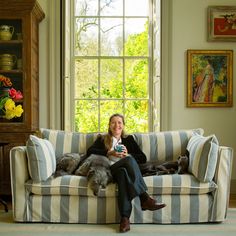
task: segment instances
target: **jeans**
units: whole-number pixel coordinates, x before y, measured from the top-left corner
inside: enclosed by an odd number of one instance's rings
[[[117,184],[118,186],[118,205],[121,217],[130,217],[132,209],[132,205],[131,203],[132,199],[138,196],[147,191],[147,187],[144,181],[138,165],[135,159],[131,156],[126,156],[128,157],[123,158],[117,162],[112,165],[111,166],[111,171],[113,178]]]

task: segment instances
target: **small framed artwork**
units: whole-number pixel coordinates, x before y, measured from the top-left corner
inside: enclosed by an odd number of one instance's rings
[[[232,92],[233,62],[233,50],[187,50],[187,107],[232,107]]]
[[[208,9],[208,41],[236,41],[236,6],[209,6]]]

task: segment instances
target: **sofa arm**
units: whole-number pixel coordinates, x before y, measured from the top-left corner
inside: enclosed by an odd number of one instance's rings
[[[17,146],[19,147],[15,147],[10,150],[10,165],[11,183],[12,199],[12,203],[13,217],[15,221],[24,221],[24,215],[26,207],[26,202],[27,200],[25,188],[25,182],[30,178],[28,170],[28,165],[26,151],[26,147],[24,146]]]
[[[223,221],[226,217],[229,202],[230,192],[230,185],[232,168],[233,154],[233,149],[229,147],[220,146],[219,149],[219,153],[214,180],[218,187],[218,188],[214,193],[214,200],[212,210],[212,221]]]

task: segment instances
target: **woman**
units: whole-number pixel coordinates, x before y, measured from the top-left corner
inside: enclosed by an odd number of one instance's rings
[[[214,82],[214,69],[212,65],[212,61],[208,58],[207,60],[207,64],[204,69],[196,78],[194,82],[194,86],[193,101],[196,102],[212,102],[213,100]]]
[[[106,156],[110,159],[111,163],[111,172],[114,179],[118,186],[118,205],[120,213],[121,218],[120,225],[120,232],[126,232],[130,230],[130,223],[129,219],[131,214],[132,208],[131,200],[139,195],[142,210],[150,210],[152,211],[160,209],[166,206],[166,205],[162,203],[158,203],[148,195],[147,191],[147,187],[144,181],[139,168],[138,163],[146,163],[146,157],[137,144],[134,139],[132,135],[124,136],[124,126],[125,124],[123,116],[119,114],[115,114],[110,117],[109,122],[109,126],[107,135],[99,136],[92,146],[87,150],[87,156],[94,154],[102,155]],[[118,144],[122,144],[122,150],[117,150],[116,152],[116,147]]]

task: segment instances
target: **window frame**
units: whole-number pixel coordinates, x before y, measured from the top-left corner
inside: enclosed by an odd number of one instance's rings
[[[160,73],[159,78],[155,77],[153,72],[154,68],[154,52],[153,25],[154,20],[153,19],[153,7],[154,1],[159,2],[160,7],[161,9],[161,0],[149,0],[150,7],[149,8],[149,16],[145,17],[137,17],[140,18],[149,18],[149,26],[148,24],[149,32],[149,41],[148,45],[149,55],[145,56],[132,57],[132,59],[141,59],[145,58],[149,61],[148,66],[149,64],[148,93],[148,98],[144,99],[143,98],[139,99],[128,98],[122,97],[121,99],[115,98],[101,98],[99,94],[98,99],[91,99],[99,102],[105,100],[122,100],[126,101],[131,100],[148,100],[148,131],[159,131],[160,127],[160,114],[155,112],[154,106],[158,106],[160,112],[160,103],[156,104],[155,92],[154,83],[158,82],[159,90],[160,88]],[[70,12],[70,55],[71,59],[70,68],[70,75],[65,77],[65,83],[67,83],[67,88],[64,89],[65,96],[69,91],[70,97],[65,104],[66,108],[64,114],[64,127],[68,130],[75,130],[75,123],[74,119],[75,115],[75,105],[77,98],[75,98],[74,89],[74,83],[75,75],[74,73],[75,69],[74,65],[77,58],[87,58],[91,59],[95,58],[99,60],[111,58],[119,58],[124,62],[127,58],[131,60],[131,57],[121,56],[75,56],[74,53],[74,45],[75,41],[74,32],[75,27],[74,0],[69,0],[70,4],[73,3],[73,7],[71,7]],[[98,122],[99,128],[98,133],[100,130],[100,115],[98,112]],[[133,16],[127,17],[122,15],[123,23],[125,18],[136,18]],[[156,115],[158,116],[159,124],[155,124]],[[125,42],[124,37],[124,32],[125,30],[123,26],[123,46]],[[124,79],[124,72],[125,68],[123,66],[123,81]],[[102,16],[95,16],[99,18],[105,18]],[[159,93],[159,97],[158,101],[160,101],[160,90]],[[86,99],[78,99],[81,100],[88,100]],[[100,77],[100,71],[99,73],[99,79]],[[69,84],[69,90],[67,89]],[[100,32],[97,33],[100,35]],[[86,16],[89,18],[90,16]],[[123,52],[125,49],[123,48]],[[101,47],[101,45],[98,46]],[[106,18],[110,17],[105,17]]]

